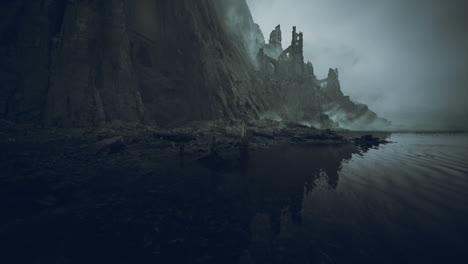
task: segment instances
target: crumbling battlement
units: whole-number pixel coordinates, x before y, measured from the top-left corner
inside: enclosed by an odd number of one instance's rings
[[[303,44],[303,33],[301,32],[297,33],[295,25],[293,28],[291,45],[285,50],[283,52],[278,58],[280,61],[284,61],[287,65],[286,69],[287,73],[300,74],[304,74],[304,67]]]
[[[271,32],[269,42],[263,46],[265,54],[272,58],[276,59],[281,55],[283,51],[282,42],[282,35],[281,26],[279,25]]]
[[[282,44],[281,28],[279,24],[271,33],[269,43],[264,46],[259,52],[257,57],[259,61],[260,67],[265,66],[264,70],[271,72],[271,67],[275,67],[274,73],[282,73],[296,75],[313,75],[313,66],[309,62],[306,66],[304,62],[303,47],[303,32],[298,33],[296,27],[293,27],[291,45],[283,51]]]
[[[344,95],[341,88],[338,69],[329,69],[327,78],[319,80],[315,75],[313,66],[311,62],[304,63],[304,37],[302,32],[298,32],[293,26],[291,45],[283,50],[280,24],[271,32],[269,43],[259,50],[257,58],[260,73],[265,77],[265,81],[278,95],[277,107],[276,112],[281,114],[282,118],[293,121],[310,123],[323,128],[331,128],[338,127],[340,123],[346,127],[353,127],[355,121],[367,120],[369,124],[375,121],[389,123],[383,119],[379,119],[377,115],[367,108],[353,102],[349,97]]]
[[[338,68],[333,69],[331,68],[330,67],[328,75],[328,79],[330,80],[332,79],[337,80],[339,79],[339,75]]]
[[[330,68],[329,71],[328,76],[326,79],[320,80],[317,81],[321,88],[323,88],[323,91],[333,98],[336,99],[340,99],[344,98],[344,94],[341,90],[341,86],[339,80],[339,72],[337,68],[334,69]]]
[[[270,35],[269,45],[270,45],[273,47],[282,49],[282,37],[281,26],[279,25],[277,26],[276,26],[275,30],[272,31]]]

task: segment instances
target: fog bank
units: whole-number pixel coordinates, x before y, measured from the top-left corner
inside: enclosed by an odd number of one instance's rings
[[[468,30],[468,17],[464,14],[468,7],[468,2],[461,0],[437,1],[409,0],[382,1],[366,0],[248,0],[254,19],[260,26],[266,37],[277,24],[282,24],[283,34],[283,42],[286,47],[291,40],[290,31],[294,24],[304,33],[304,57],[313,63],[318,78],[325,78],[329,67],[339,68],[342,88],[345,94],[350,95],[353,100],[366,104],[380,115],[392,121],[398,128],[409,129],[424,129],[453,130],[468,129],[468,104],[464,103],[468,95]]]

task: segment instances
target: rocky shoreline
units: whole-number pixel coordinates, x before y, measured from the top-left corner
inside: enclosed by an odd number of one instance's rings
[[[290,183],[299,188],[286,188],[283,194],[272,192],[267,197],[288,196],[298,190],[301,195],[305,184],[298,170],[292,164],[310,162],[314,164],[306,174],[313,179],[320,176],[320,168],[328,171],[330,186],[335,186],[338,179],[333,172],[338,170],[342,161],[384,142],[373,137],[354,139],[329,130],[321,130],[297,124],[271,121],[245,122],[207,122],[193,123],[182,128],[166,129],[141,125],[116,124],[94,129],[67,129],[26,127],[7,122],[0,122],[0,198],[0,210],[5,213],[0,220],[0,238],[9,244],[0,244],[3,248],[12,249],[10,258],[28,263],[31,256],[37,259],[39,255],[46,263],[61,257],[55,255],[65,244],[68,254],[77,258],[97,255],[108,257],[110,251],[114,252],[113,241],[126,246],[123,255],[144,257],[148,259],[163,260],[172,252],[166,248],[174,246],[173,241],[180,241],[181,246],[191,242],[183,234],[168,227],[181,230],[190,225],[187,221],[200,218],[199,233],[195,230],[197,241],[204,240],[212,241],[205,246],[219,245],[217,238],[206,234],[206,218],[223,223],[215,227],[214,233],[223,241],[229,236],[243,245],[245,229],[250,222],[246,206],[240,206],[241,217],[236,220],[212,210],[223,209],[227,204],[218,201],[219,197],[230,197],[233,188],[241,193],[256,186],[261,189],[268,189],[280,182]],[[273,164],[278,168],[288,168],[283,178],[269,176],[258,184],[252,183],[253,179],[245,175],[256,175],[258,157],[265,157],[265,167]],[[89,246],[88,250],[101,249],[97,254],[76,254],[84,245]],[[234,184],[221,190],[219,182],[231,179]],[[305,144],[319,144],[315,151],[303,151]],[[208,251],[197,254],[203,257],[214,257],[218,252]],[[121,232],[130,226],[135,228],[128,232],[129,238],[122,239]],[[297,146],[297,151],[283,153],[292,146]],[[232,245],[222,246],[232,252]],[[297,176],[289,178],[288,173]],[[16,251],[30,254],[16,254]]]
[[[203,166],[207,168],[226,169],[238,168],[242,162],[249,159],[249,154],[264,150],[273,151],[276,147],[289,146],[321,145],[328,146],[348,146],[363,152],[389,142],[371,135],[357,136],[346,131],[337,132],[329,130],[322,130],[298,124],[266,120],[249,122],[203,122],[193,123],[185,127],[166,129],[142,125],[114,124],[99,128],[84,129],[35,128],[17,125],[9,122],[0,122],[0,146],[3,150],[0,155],[0,169],[5,172],[0,178],[0,182],[16,182],[20,179],[29,180],[33,179],[65,181],[71,179],[85,182],[93,178],[99,178],[99,171],[113,171],[118,174],[127,172],[133,167],[141,175],[156,172],[163,172],[168,169],[177,168],[184,164],[190,167]]]
[[[60,129],[56,128],[36,128],[16,125],[6,121],[1,122],[0,131],[0,144],[57,144],[81,151],[85,153],[106,154],[113,154],[125,151],[129,148],[150,148],[157,149],[163,152],[199,158],[212,152],[222,153],[244,148],[252,149],[267,148],[279,145],[294,144],[353,144],[365,147],[372,147],[387,143],[387,141],[371,135],[364,135],[360,137],[350,137],[348,131],[321,130],[301,124],[268,120],[245,122],[198,122],[190,124],[185,127],[166,129],[142,125],[117,124],[109,125],[99,128]]]

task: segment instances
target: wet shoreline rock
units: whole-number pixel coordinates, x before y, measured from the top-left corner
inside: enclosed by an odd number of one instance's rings
[[[141,149],[155,149],[161,152],[186,156],[201,157],[215,151],[219,153],[229,152],[233,150],[238,151],[242,146],[251,149],[268,148],[279,145],[304,144],[353,144],[365,147],[372,147],[389,142],[371,135],[365,135],[357,138],[353,136],[330,130],[323,130],[295,123],[266,120],[258,120],[247,122],[239,121],[223,122],[225,121],[199,122],[191,123],[184,127],[165,129],[157,127],[144,126],[139,124],[117,124],[91,129],[52,129],[24,127],[18,126],[14,127],[10,124],[4,128],[0,128],[1,139],[0,144],[59,144],[63,144],[72,149],[87,151],[97,154],[117,154],[122,153],[132,146]]]
[[[359,145],[377,145],[390,143],[389,141],[381,139],[372,135],[368,134],[354,139],[354,142]]]

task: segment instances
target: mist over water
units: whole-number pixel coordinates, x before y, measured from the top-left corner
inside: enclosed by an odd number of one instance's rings
[[[396,129],[435,130],[468,130],[468,105],[464,103],[468,95],[468,34],[466,30],[468,19],[463,10],[467,10],[468,2],[462,0],[436,1],[413,0],[409,1],[333,0],[291,0],[248,0],[255,22],[259,24],[266,37],[276,25],[282,24],[284,49],[288,46],[291,38],[290,33],[292,26],[297,26],[299,30],[304,32],[304,53],[306,61],[310,60],[314,65],[318,79],[325,78],[329,68],[339,68],[343,92],[355,101],[365,104],[380,115],[392,121]]]

